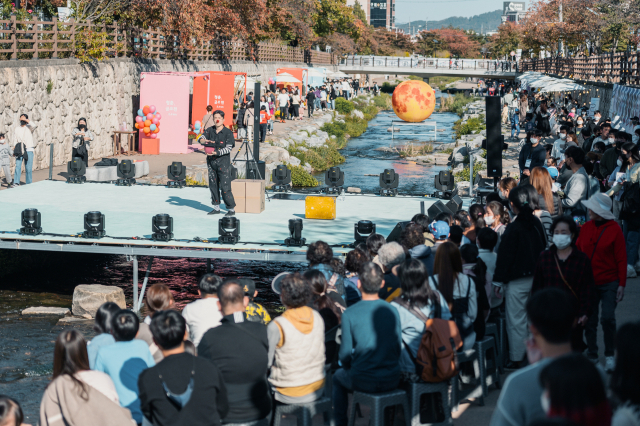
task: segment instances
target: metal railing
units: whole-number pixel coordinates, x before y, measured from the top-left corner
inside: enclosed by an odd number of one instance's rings
[[[479,59],[460,59],[409,57],[411,58],[401,57],[361,56],[350,56],[340,60],[340,65],[345,66],[362,67],[371,66],[375,67],[396,68],[431,69],[466,70],[477,70],[489,72],[519,72],[518,66],[518,62]]]

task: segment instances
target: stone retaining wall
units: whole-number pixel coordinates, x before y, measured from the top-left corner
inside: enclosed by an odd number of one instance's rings
[[[64,165],[71,157],[71,131],[81,116],[87,119],[89,128],[96,136],[90,150],[90,159],[113,155],[112,132],[120,128],[121,123],[126,122],[131,130],[133,125],[134,113],[133,109],[134,97],[139,95],[141,72],[175,71],[180,72],[213,71],[226,71],[245,72],[256,77],[263,85],[281,67],[306,67],[310,65],[290,63],[256,63],[244,61],[226,63],[201,61],[184,61],[129,59],[118,59],[89,64],[81,64],[75,59],[57,60],[3,61],[0,71],[0,131],[5,133],[10,143],[14,144],[14,130],[19,124],[19,115],[26,112],[37,127],[34,137],[38,144],[35,151],[34,170],[49,167],[50,144],[54,144],[54,165]],[[50,94],[46,89],[50,83],[52,87]]]

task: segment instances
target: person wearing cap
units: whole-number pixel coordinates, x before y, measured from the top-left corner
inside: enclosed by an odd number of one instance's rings
[[[385,285],[379,290],[378,294],[380,299],[390,302],[401,294],[401,284],[397,275],[397,265],[399,265],[407,259],[406,253],[403,247],[398,243],[394,241],[383,245],[378,252],[378,258],[383,267]]]
[[[431,247],[433,255],[435,255],[438,247],[445,242],[446,242],[449,237],[450,231],[450,227],[448,223],[444,221],[439,220],[433,222],[429,225],[429,229],[434,237],[434,244],[432,248]],[[432,267],[429,271],[430,274],[432,274]]]
[[[589,220],[582,226],[575,246],[590,258],[596,289],[596,300],[592,312],[587,321],[585,332],[588,349],[587,356],[595,362],[598,360],[598,338],[597,333],[599,310],[601,305],[600,323],[604,334],[605,356],[605,371],[612,371],[615,365],[615,342],[616,324],[615,311],[617,304],[623,300],[627,276],[627,255],[624,237],[620,226],[615,222],[615,218],[612,212],[612,199],[604,193],[597,193],[588,200],[583,200],[582,204],[588,210]]]
[[[223,282],[222,278],[214,274],[208,273],[201,277],[198,284],[198,295],[202,298],[186,305],[182,312],[188,327],[190,339],[197,347],[203,335],[208,329],[219,326],[222,315],[218,307],[218,303],[217,292],[218,288]]]
[[[266,327],[262,324],[248,320],[245,311],[249,299],[237,279],[227,279],[218,289],[218,306],[223,316],[220,325],[207,331],[204,335],[198,347],[198,358],[206,359],[216,366],[222,376],[227,392],[228,412],[222,419],[222,424],[244,424],[252,422],[260,422],[255,426],[267,426],[266,419],[271,411],[271,395],[267,379],[268,371],[268,351],[269,345]]]
[[[254,299],[258,294],[255,283],[252,279],[242,278],[238,280],[240,285],[242,286],[245,294],[248,298],[248,304],[245,311],[248,321],[261,323],[265,325],[271,321],[271,317],[265,308],[261,305],[255,302]]]

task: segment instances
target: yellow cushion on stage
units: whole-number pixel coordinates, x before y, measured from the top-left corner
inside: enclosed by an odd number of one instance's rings
[[[324,196],[307,196],[305,199],[305,219],[319,219],[332,220],[336,218],[336,197]]]

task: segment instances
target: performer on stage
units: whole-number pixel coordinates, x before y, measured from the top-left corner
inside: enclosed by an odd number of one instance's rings
[[[222,193],[222,197],[228,210],[225,216],[233,216],[235,213],[234,208],[236,204],[231,189],[231,162],[230,155],[235,143],[233,132],[224,126],[224,111],[217,110],[213,112],[214,126],[207,128],[204,133],[198,136],[197,141],[211,152],[207,154],[207,160],[209,180],[209,188],[212,196],[213,210],[207,214],[211,215],[220,214],[220,190]]]

